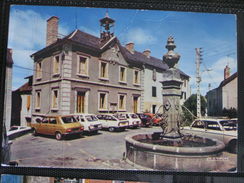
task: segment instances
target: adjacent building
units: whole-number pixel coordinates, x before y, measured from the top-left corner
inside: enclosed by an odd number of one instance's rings
[[[12,104],[12,108],[15,110],[12,110],[12,115],[11,122],[12,120],[12,125],[23,126],[27,126],[29,121],[30,123],[31,121],[31,113],[32,89],[32,80],[33,76],[29,76],[29,77],[24,78],[29,80],[28,81],[20,87],[14,91],[12,93],[12,100],[13,98]]]
[[[5,84],[5,93],[4,102],[5,106],[4,109],[3,120],[5,124],[6,128],[6,130],[9,130],[11,125],[11,119],[12,101],[12,67],[13,63],[12,54],[12,49],[7,49],[7,56],[6,67]]]
[[[238,93],[237,88],[237,72],[231,75],[230,74],[230,69],[228,65],[227,65],[224,70],[224,80],[220,83],[219,87],[209,91],[206,96],[207,100],[208,115],[212,116],[221,115],[224,108],[227,109],[233,108],[237,109],[237,100],[238,102],[237,93]]]
[[[62,39],[58,39],[58,17],[52,17],[47,20],[47,34],[46,47],[38,51],[31,56],[34,61],[34,70],[32,90],[32,115],[60,114],[87,113],[128,112],[156,112],[162,102],[162,87],[160,82],[162,79],[162,72],[168,69],[167,65],[157,58],[150,56],[150,50],[146,50],[142,53],[138,52],[134,49],[134,43],[129,43],[122,47],[118,39],[111,30],[114,25],[115,21],[106,14],[104,18],[100,20],[101,30],[100,37],[96,37],[87,33],[77,30],[74,31]],[[182,78],[184,83],[183,88],[188,88],[189,76],[181,72]],[[182,94],[184,100],[188,95]]]

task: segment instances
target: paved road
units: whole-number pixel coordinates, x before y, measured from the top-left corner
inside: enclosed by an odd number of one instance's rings
[[[82,137],[74,137],[66,139],[67,140],[57,141],[54,137],[40,136],[35,137],[30,134],[20,137],[14,140],[11,148],[12,154],[11,159],[19,162],[19,166],[40,166],[74,168],[88,168],[111,169],[134,169],[136,168],[129,164],[123,159],[123,155],[125,152],[125,136],[132,133],[148,133],[160,131],[160,127],[151,127],[153,128],[130,129],[123,132],[114,132],[102,131],[96,135],[85,135]],[[224,152],[223,156],[226,163],[226,167],[222,167],[221,171],[225,171],[235,166],[236,162],[236,155]]]

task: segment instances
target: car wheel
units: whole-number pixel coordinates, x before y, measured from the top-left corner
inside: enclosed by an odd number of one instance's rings
[[[114,132],[115,130],[115,128],[113,127],[109,127],[108,131],[109,129],[109,132]]]
[[[228,148],[229,146],[229,150],[231,153],[235,153],[236,155],[237,151],[237,141],[235,140],[233,140],[230,142]]]
[[[32,132],[33,136],[37,136],[38,134],[36,130],[37,129],[33,129],[33,134]]]
[[[55,137],[57,140],[61,140],[62,138],[62,134],[60,132],[56,132]]]

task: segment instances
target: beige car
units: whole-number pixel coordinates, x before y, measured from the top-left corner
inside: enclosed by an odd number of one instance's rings
[[[41,134],[48,135],[54,135],[57,140],[61,140],[64,136],[83,133],[84,127],[72,115],[55,115],[53,116],[44,116],[36,118],[36,123],[32,123],[31,126],[33,130],[33,135]]]
[[[207,138],[217,139],[223,141],[229,151],[235,153],[237,152],[237,123],[231,120],[227,119],[220,119],[208,118],[205,118],[201,119],[197,119],[188,127],[183,127],[182,132],[183,133],[188,133],[200,136],[203,136]]]

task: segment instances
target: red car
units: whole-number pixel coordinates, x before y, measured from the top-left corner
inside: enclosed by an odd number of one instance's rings
[[[150,119],[152,123],[152,125],[158,126],[160,122],[163,118],[158,114],[156,115],[152,113],[143,113],[146,115],[150,117],[152,119]]]

